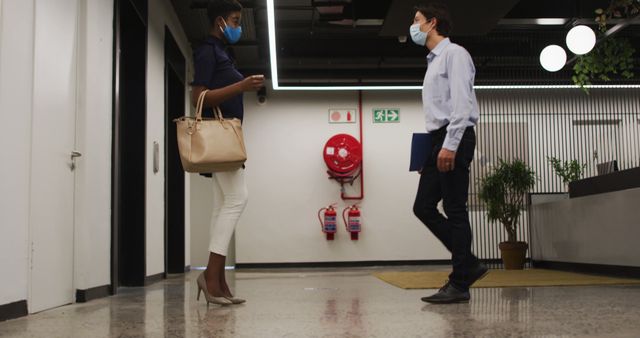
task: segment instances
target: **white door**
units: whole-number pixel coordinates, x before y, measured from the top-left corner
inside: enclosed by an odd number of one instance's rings
[[[72,153],[75,142],[76,98],[77,28],[78,0],[35,0],[34,86],[33,91],[32,148],[30,219],[30,248],[31,268],[28,310],[32,313],[74,302],[73,274],[74,230],[74,173],[72,169]]]

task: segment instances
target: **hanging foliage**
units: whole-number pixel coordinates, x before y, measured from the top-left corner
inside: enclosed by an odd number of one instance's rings
[[[585,55],[579,56],[573,67],[574,73],[572,79],[575,84],[579,86],[588,94],[589,90],[583,86],[592,84],[592,81],[611,81],[613,78],[620,77],[628,79],[633,78],[634,58],[635,49],[628,39],[609,37],[600,43],[589,53]],[[598,24],[598,37],[603,38],[608,26],[608,20],[614,18],[619,19],[635,17],[640,13],[640,0],[612,0],[608,9],[597,9],[595,12],[596,16],[595,20]]]

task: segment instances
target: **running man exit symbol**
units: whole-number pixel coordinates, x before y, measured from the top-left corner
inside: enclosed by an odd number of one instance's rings
[[[373,109],[373,123],[395,123],[399,122],[400,114],[400,110],[395,108],[391,109]]]

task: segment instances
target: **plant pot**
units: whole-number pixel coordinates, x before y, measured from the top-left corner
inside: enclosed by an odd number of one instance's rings
[[[504,268],[508,270],[523,270],[526,257],[526,252],[528,248],[528,244],[525,242],[502,242],[498,244],[501,252],[501,256],[504,264]]]

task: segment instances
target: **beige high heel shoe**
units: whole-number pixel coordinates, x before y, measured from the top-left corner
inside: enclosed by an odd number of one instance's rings
[[[242,304],[246,302],[246,300],[244,299],[232,297],[225,297],[226,299],[230,301],[235,305]]]
[[[215,297],[211,295],[208,291],[204,274],[204,271],[198,276],[197,281],[198,291],[197,296],[197,300],[199,300],[201,291],[204,291],[205,298],[207,302],[207,306],[210,303],[221,305],[225,306],[234,304],[232,301],[224,297]]]

